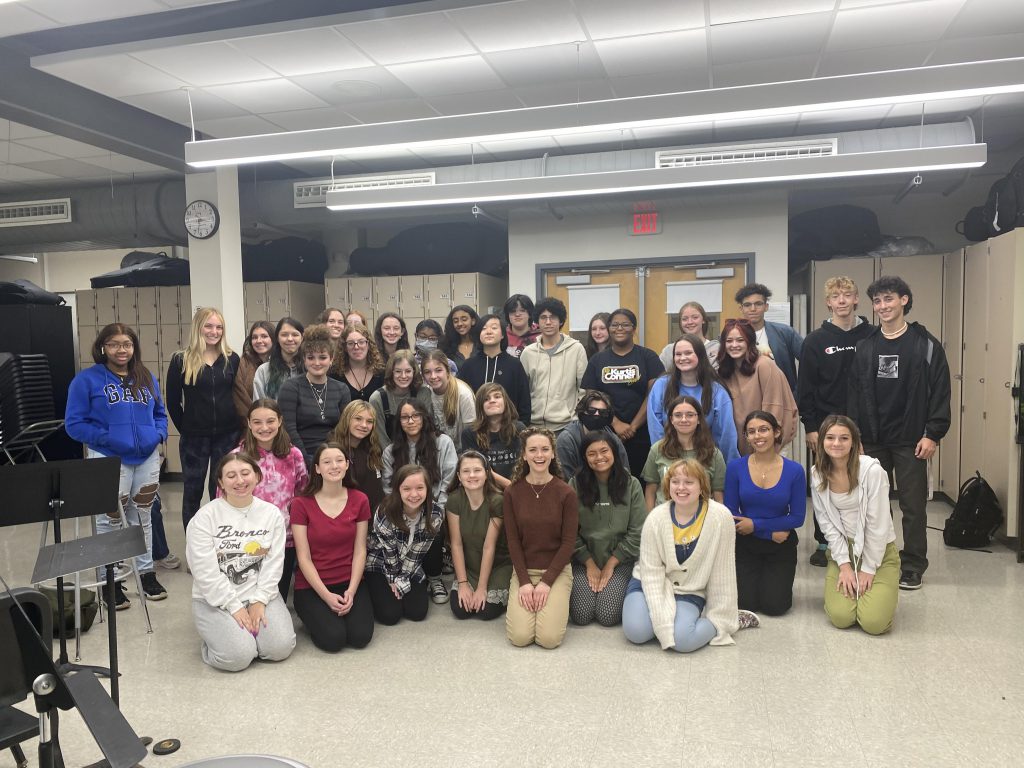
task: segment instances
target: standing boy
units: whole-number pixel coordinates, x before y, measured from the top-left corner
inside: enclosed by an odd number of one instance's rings
[[[764,319],[772,293],[765,285],[756,283],[748,283],[736,293],[735,298],[745,319],[749,321],[755,332],[758,347],[763,353],[767,352],[786,377],[795,397],[797,389],[796,360],[800,359],[803,338],[789,325],[768,321]]]
[[[557,434],[567,426],[573,416],[581,391],[581,382],[588,363],[585,349],[577,340],[561,332],[567,317],[567,310],[563,302],[555,298],[545,297],[538,302],[535,308],[540,335],[536,342],[526,347],[519,358],[529,379],[532,409],[530,425],[551,430]]]

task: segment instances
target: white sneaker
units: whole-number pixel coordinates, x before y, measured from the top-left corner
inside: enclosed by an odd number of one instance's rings
[[[432,601],[436,604],[442,604],[447,603],[449,599],[448,592],[441,577],[430,577],[428,580],[428,588]]]
[[[170,552],[165,558],[156,561],[156,566],[169,570],[174,570],[180,568],[181,560],[177,556]]]

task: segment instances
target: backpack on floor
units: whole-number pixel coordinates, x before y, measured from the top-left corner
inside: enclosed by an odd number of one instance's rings
[[[66,589],[64,597],[64,612],[62,618],[58,613],[57,589],[53,587],[43,586],[40,589],[50,603],[53,620],[53,637],[59,637],[62,627],[65,639],[70,639],[74,637],[75,618],[74,593],[71,589]],[[83,633],[90,629],[97,615],[99,607],[95,591],[87,589],[80,589],[81,611],[81,629]],[[65,581],[65,586],[70,586],[71,581]]]
[[[1004,520],[1003,511],[994,491],[977,471],[974,476],[967,479],[960,487],[957,500],[952,513],[945,523],[943,531],[943,539],[947,546],[967,549],[985,547],[989,545],[993,536]]]

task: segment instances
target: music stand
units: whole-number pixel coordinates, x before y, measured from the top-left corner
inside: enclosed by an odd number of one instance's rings
[[[58,665],[65,670],[89,669],[100,674],[109,674],[111,682],[111,699],[119,706],[119,691],[114,586],[114,563],[143,554],[147,550],[141,526],[132,526],[107,533],[61,542],[61,520],[94,515],[117,507],[120,469],[120,459],[108,458],[62,461],[0,467],[0,498],[4,498],[8,511],[0,521],[0,526],[30,523],[53,522],[55,544],[40,548],[32,578],[35,583],[56,578],[58,616],[64,616],[64,576],[91,568],[106,567],[106,598],[108,618],[108,639],[109,669],[69,664],[66,639],[63,632],[59,632],[60,650]]]

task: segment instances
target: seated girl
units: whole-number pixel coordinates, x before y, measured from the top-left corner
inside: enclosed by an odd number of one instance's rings
[[[646,484],[645,495],[648,511],[666,500],[661,490],[664,473],[674,462],[684,458],[696,458],[708,474],[714,501],[722,502],[724,489],[726,465],[722,452],[716,445],[699,401],[686,394],[673,399],[666,410],[668,414],[663,436],[652,445],[641,474]]]
[[[511,476],[521,452],[521,443],[519,435],[525,427],[517,418],[517,410],[502,385],[491,382],[482,385],[477,392],[475,406],[476,418],[473,424],[462,431],[462,450],[476,450],[487,456],[492,478],[501,490],[509,485]]]

